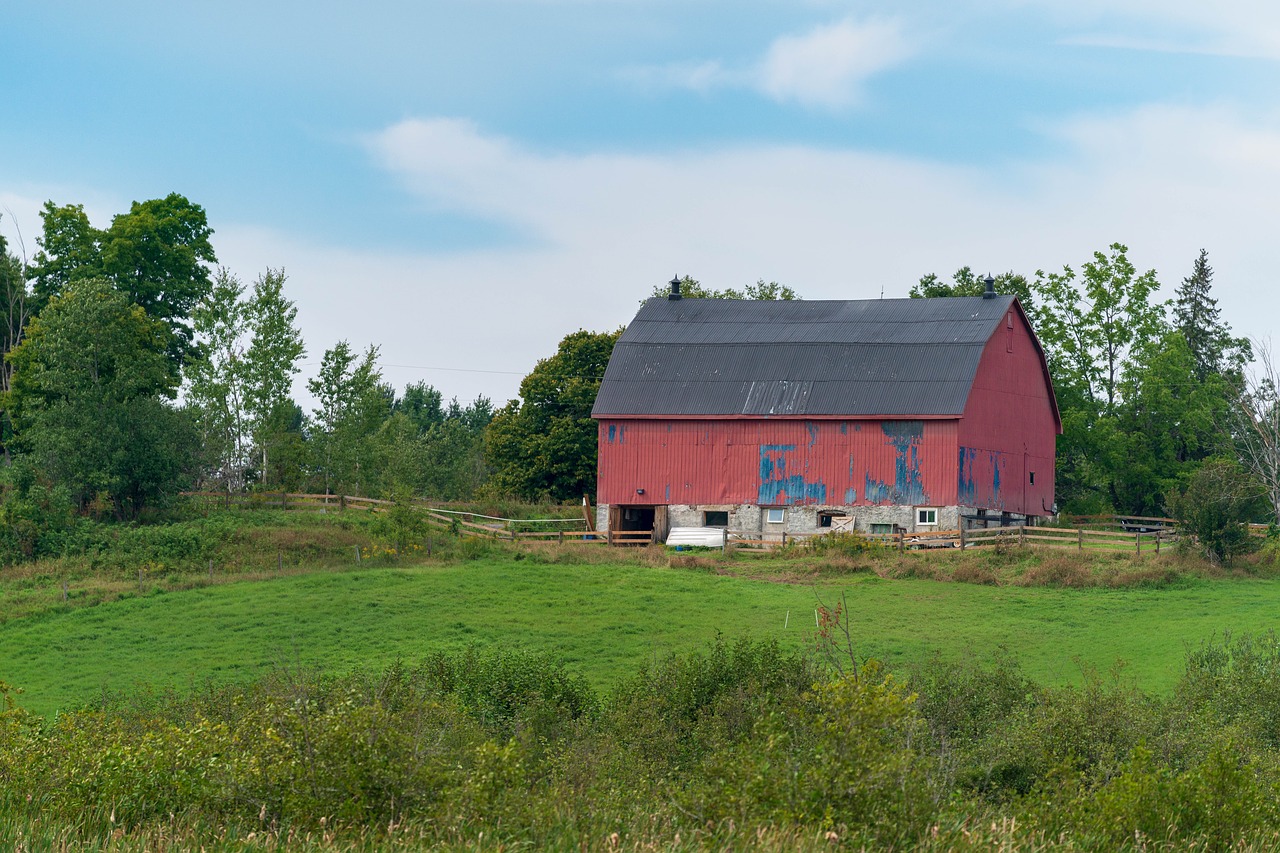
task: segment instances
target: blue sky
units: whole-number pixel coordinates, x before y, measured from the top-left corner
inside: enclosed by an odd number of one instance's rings
[[[460,398],[513,396],[521,374],[577,327],[604,331],[626,323],[647,291],[679,272],[719,287],[765,279],[786,282],[808,298],[900,297],[925,272],[1050,269],[1081,262],[1113,241],[1126,242],[1138,267],[1157,269],[1169,295],[1202,247],[1208,249],[1224,314],[1239,332],[1265,338],[1280,306],[1272,282],[1280,265],[1280,63],[1280,9],[1261,2],[1001,0],[966,2],[646,2],[642,0],[474,0],[463,2],[328,4],[226,0],[216,4],[35,2],[8,3],[0,68],[10,110],[0,126],[0,232],[34,250],[41,202],[82,203],[100,226],[134,201],[178,191],[207,208],[220,260],[248,282],[267,266],[287,268],[312,362],[338,339],[381,346],[386,377],[399,385],[421,378]]]

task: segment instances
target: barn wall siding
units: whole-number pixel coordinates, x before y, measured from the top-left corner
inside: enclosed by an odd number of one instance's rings
[[[1054,460],[1057,429],[1049,389],[1031,329],[1020,311],[1012,310],[1004,327],[996,331],[985,347],[959,428],[957,455],[957,493],[962,504],[1028,515],[1048,515],[1054,503]]]
[[[848,506],[871,505],[942,506],[957,504],[957,425],[955,420],[683,420],[600,419],[599,426],[599,502],[609,504],[804,506]]]

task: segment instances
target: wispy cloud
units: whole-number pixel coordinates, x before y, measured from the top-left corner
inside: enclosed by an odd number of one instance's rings
[[[803,35],[782,37],[772,43],[756,74],[760,90],[777,101],[794,101],[810,107],[840,108],[850,106],[860,98],[863,83],[869,78],[909,57],[914,52],[903,35],[901,25],[895,21],[877,20],[860,23],[848,19],[830,25],[819,27]]]
[[[1280,296],[1269,288],[1280,252],[1271,232],[1280,214],[1280,116],[1245,115],[1229,109],[1150,106],[1120,114],[1080,116],[1043,129],[1059,143],[1049,159],[974,168],[856,150],[808,146],[744,145],[647,155],[600,153],[573,155],[538,152],[458,119],[418,119],[398,123],[367,139],[372,154],[407,190],[424,201],[507,222],[539,239],[516,246],[412,258],[334,257],[332,252],[310,253],[299,260],[317,278],[348,271],[331,289],[338,294],[354,278],[416,281],[435,294],[382,291],[364,315],[342,317],[343,334],[373,340],[414,340],[418,353],[393,354],[400,364],[447,363],[456,351],[485,351],[490,370],[534,363],[571,327],[607,329],[629,321],[638,300],[677,271],[718,286],[747,284],[761,277],[790,283],[810,298],[874,298],[879,292],[901,297],[923,272],[947,273],[962,265],[1026,272],[1079,263],[1114,240],[1127,242],[1139,267],[1155,267],[1170,287],[1182,278],[1201,246],[1211,251],[1223,313],[1240,333],[1255,334],[1280,310]],[[484,323],[433,322],[430,336],[417,335],[426,315],[395,306],[428,304],[431,317],[463,317],[480,310]]]
[[[1280,59],[1280,6],[1265,0],[1220,0],[1211,4],[1199,0],[997,0],[1010,7],[1040,9],[1066,30],[1077,27],[1084,31],[1062,38],[1064,43],[1145,51]]]
[[[710,59],[624,70],[623,77],[645,88],[682,88],[705,94],[720,88],[751,89],[779,103],[793,102],[809,108],[840,110],[857,104],[863,98],[865,82],[873,76],[904,61],[916,52],[899,20],[877,19],[862,21],[848,18],[816,27],[801,34],[784,35],[774,40],[757,61],[735,68]]]

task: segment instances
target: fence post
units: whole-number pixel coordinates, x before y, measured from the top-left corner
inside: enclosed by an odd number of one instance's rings
[[[1159,556],[1161,544],[1161,540],[1162,536],[1160,531],[1157,531],[1155,537],[1156,552]]]
[[[1135,532],[1135,554],[1140,555],[1141,551],[1141,532]]]
[[[722,553],[727,553],[728,537],[728,531],[727,527],[722,529]]]
[[[564,541],[564,532],[562,528],[558,532],[558,538],[559,544],[563,545]]]
[[[354,545],[356,560],[358,566],[361,561],[360,549],[358,545]]]
[[[281,495],[281,510],[287,509],[287,492],[282,490]]]
[[[959,527],[959,546],[962,551],[966,548],[966,543],[965,530],[963,520],[961,520]]]
[[[905,535],[903,531],[898,531],[897,536],[897,547],[900,554],[904,551],[904,541]]]
[[[1083,550],[1083,546],[1084,532],[1082,528],[1077,530],[1078,546],[1078,550]]]
[[[613,531],[611,527],[607,531],[607,535],[606,539],[607,545],[611,546],[614,544],[614,540]]]
[[[1025,524],[1019,526],[1019,548],[1025,547]]]
[[[340,507],[340,511],[344,511],[347,507],[347,503],[345,494],[340,496],[339,507]]]

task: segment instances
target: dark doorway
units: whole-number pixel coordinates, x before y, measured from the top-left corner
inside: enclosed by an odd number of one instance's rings
[[[617,531],[650,531],[654,530],[655,512],[655,506],[620,506],[617,518],[617,522],[613,529]]]

